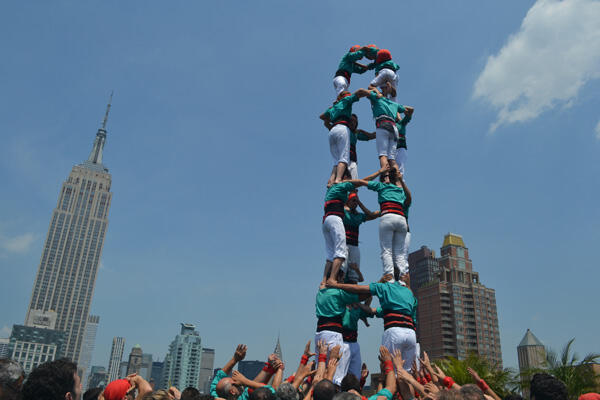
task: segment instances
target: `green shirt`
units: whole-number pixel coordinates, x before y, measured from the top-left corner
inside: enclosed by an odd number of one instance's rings
[[[363,58],[365,54],[362,50],[359,50],[354,52],[349,52],[344,55],[338,67],[338,70],[343,70],[349,73],[349,74],[356,73],[362,74],[368,70],[355,64],[355,62]]]
[[[343,201],[344,203],[347,201],[348,193],[354,190],[355,188],[354,184],[350,182],[343,182],[336,184],[334,184],[328,188],[326,193],[325,200],[326,202],[332,200],[338,199]]]
[[[346,119],[349,123],[352,113],[352,104],[360,99],[354,94],[351,95],[343,98],[338,101],[332,106],[325,111],[324,115],[328,117],[331,122],[334,122],[340,119]]]
[[[393,60],[389,60],[378,64],[376,62],[372,67],[368,66],[369,69],[375,69],[375,72],[378,73],[383,69],[389,69],[394,71],[395,72],[400,69],[399,65],[392,61]]]
[[[368,400],[378,400],[376,399],[380,396],[385,396],[387,400],[392,400],[393,396],[393,395],[388,389],[384,388],[383,389],[368,398]]]
[[[351,131],[350,136],[350,144],[355,146],[358,140],[363,141],[368,141],[370,140],[368,136],[365,134],[361,132]]]
[[[241,395],[239,396],[237,400],[248,400],[250,394],[248,388],[245,388]],[[273,394],[277,394],[276,393],[275,389],[271,386],[269,385],[265,385],[264,388],[268,388]]]
[[[352,226],[353,227],[357,227],[361,224],[365,222],[366,222],[367,218],[366,214],[359,212],[351,212],[345,209],[344,212],[344,217],[343,221],[344,225]]]
[[[371,317],[371,315],[366,313],[365,311],[360,308],[346,308],[346,311],[344,315],[342,324],[344,329],[352,331],[358,331],[358,321],[362,318],[367,317]]]
[[[398,130],[399,135],[399,139],[397,144],[397,148],[407,148],[406,143],[406,126],[410,121],[412,117],[413,116],[405,116],[400,122],[396,122],[396,126]]]
[[[376,118],[385,115],[395,120],[398,112],[403,113],[405,112],[405,107],[388,99],[384,96],[378,97],[376,91],[370,91],[368,98],[371,102],[373,117]]]
[[[368,189],[378,192],[378,201],[380,204],[388,201],[392,201],[397,203],[404,204],[406,199],[406,195],[402,187],[398,187],[397,185],[389,183],[385,183],[374,181],[370,181],[367,186]]]
[[[411,291],[411,290],[397,282],[386,282],[384,283],[371,283],[369,286],[371,294],[378,297],[382,310],[392,310],[400,312],[411,317],[416,324],[416,318],[417,300]]]
[[[356,294],[348,293],[343,290],[335,288],[327,288],[319,290],[316,296],[316,317],[334,317],[343,315],[346,309],[346,305],[358,302],[360,297]]]

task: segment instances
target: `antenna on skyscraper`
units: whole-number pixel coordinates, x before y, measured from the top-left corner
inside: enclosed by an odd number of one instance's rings
[[[112,99],[114,92],[114,90],[112,90],[110,96],[105,115],[103,120],[102,127],[103,130],[106,130],[106,126],[110,109],[111,107]]]

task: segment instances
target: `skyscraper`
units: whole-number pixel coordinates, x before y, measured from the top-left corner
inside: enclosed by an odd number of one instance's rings
[[[199,384],[200,367],[201,359],[201,339],[194,325],[182,323],[180,332],[171,343],[167,354],[164,361],[163,378],[160,387],[165,388],[172,386],[183,388],[190,386],[198,388]]]
[[[501,367],[502,361],[496,304],[494,290],[486,287],[479,282],[479,274],[473,269],[469,254],[461,236],[450,233],[445,236],[441,251],[441,257],[436,258],[434,252],[425,246],[409,255],[411,286],[418,300],[418,308],[417,312],[418,322],[417,333],[422,349],[428,352],[430,357],[437,359],[449,356],[464,359],[471,351],[485,357],[495,365]]]
[[[66,340],[64,332],[60,331],[33,326],[13,325],[12,331],[9,343],[9,356],[7,357],[19,362],[27,375],[40,364],[58,359],[64,357],[64,344]]]
[[[89,315],[85,330],[82,347],[78,364],[79,375],[83,377],[83,387],[87,387],[87,378],[89,377],[88,370],[91,362],[92,356],[95,346],[96,335],[100,317],[96,315]]]
[[[108,381],[111,382],[119,378],[120,372],[120,363],[121,363],[124,350],[125,342],[125,338],[121,337],[114,337],[112,343],[111,352],[109,360],[108,371]]]
[[[140,374],[142,366],[143,358],[143,352],[141,346],[137,343],[132,349],[130,353],[128,361],[127,374],[128,375],[135,373]]]
[[[255,378],[261,371],[265,365],[265,361],[255,360],[243,360],[238,363],[238,371],[251,380]]]
[[[106,167],[102,164],[103,150],[106,138],[106,126],[110,105],[110,101],[101,127],[97,132],[92,150],[87,161],[74,166],[69,176],[62,186],[56,207],[53,211],[33,288],[25,324],[30,327],[34,315],[41,316],[49,312],[56,312],[56,330],[65,332],[66,339],[64,356],[78,362],[89,311],[108,222],[108,215],[112,195],[110,191],[111,177]]]
[[[209,394],[210,390],[210,385],[213,375],[214,360],[215,354],[215,350],[208,348],[202,348],[202,353],[200,367],[199,381],[199,385],[198,389],[201,393],[205,394]]]
[[[277,341],[275,347],[274,352],[280,360],[283,360],[282,351],[280,341],[280,336],[278,335]]]

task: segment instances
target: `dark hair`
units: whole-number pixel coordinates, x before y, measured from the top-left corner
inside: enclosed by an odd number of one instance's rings
[[[564,383],[553,376],[546,373],[536,373],[531,380],[530,389],[530,398],[535,398],[537,400],[567,400],[567,389]]]
[[[449,389],[451,390],[442,390],[439,395],[438,400],[463,400],[463,398],[462,394],[459,390],[453,389]]]
[[[342,392],[336,394],[333,398],[333,400],[359,400],[362,398],[361,397],[353,393],[346,392],[342,391]]]
[[[336,389],[332,381],[327,379],[323,379],[317,383],[314,387],[313,396],[314,400],[332,400],[334,395],[336,394]]]
[[[214,399],[212,395],[208,394],[202,394],[199,396],[199,400],[212,400]]]
[[[19,399],[24,375],[22,367],[18,362],[10,359],[0,359],[0,393],[3,400],[14,400]]]
[[[465,400],[485,400],[484,394],[482,390],[480,388],[473,384],[466,384],[461,387],[460,392]]]
[[[300,395],[298,391],[291,383],[287,382],[282,382],[279,386],[276,391],[276,398],[279,400],[300,400]]]
[[[180,400],[199,400],[200,396],[200,392],[195,388],[190,386],[186,388],[181,392],[181,396]]]
[[[272,391],[269,388],[263,387],[256,389],[250,394],[249,399],[252,400],[276,400],[276,398]]]
[[[342,392],[346,392],[353,389],[360,393],[361,391],[360,382],[358,378],[353,374],[349,373],[342,379],[341,384],[341,390]]]
[[[66,393],[74,393],[75,389],[75,381],[74,376],[77,371],[77,365],[69,360],[64,359],[54,361],[41,364],[30,373],[23,386],[22,393],[23,400],[64,400]]]
[[[82,399],[85,400],[97,400],[99,396],[102,392],[104,388],[90,388],[83,394]]]
[[[524,399],[521,395],[512,393],[507,395],[502,399],[505,400],[524,400]]]

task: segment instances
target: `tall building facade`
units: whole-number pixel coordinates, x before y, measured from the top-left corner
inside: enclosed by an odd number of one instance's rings
[[[86,389],[97,388],[102,388],[106,387],[109,382],[108,379],[108,375],[106,369],[102,366],[92,366],[90,373],[87,380],[89,385],[83,387]]]
[[[260,372],[265,365],[265,361],[253,360],[244,360],[239,362],[238,363],[238,371],[251,380],[255,378]]]
[[[43,363],[55,360],[64,357],[64,351],[66,339],[64,332],[55,330],[31,326],[15,325],[14,324],[9,342],[9,358],[18,361],[28,375],[34,368]]]
[[[202,348],[201,362],[200,365],[199,385],[198,389],[201,393],[205,394],[209,394],[210,390],[210,386],[213,376],[213,372],[215,353],[215,349],[206,348]]]
[[[496,303],[494,290],[486,287],[480,283],[479,275],[473,268],[468,249],[460,235],[449,233],[444,238],[439,257],[435,257],[435,252],[424,246],[409,255],[411,286],[418,300],[417,316],[418,320],[417,334],[422,349],[428,352],[429,356],[435,359],[451,356],[460,359],[466,358],[469,353],[474,352],[486,358],[493,364],[501,368],[502,360]]]
[[[81,351],[78,364],[79,375],[83,377],[83,386],[87,387],[88,370],[90,365],[95,345],[96,336],[99,323],[100,317],[96,315],[89,315],[85,330]]]
[[[137,343],[132,349],[129,356],[128,363],[127,371],[126,376],[134,373],[139,374],[142,368],[143,358],[143,352],[141,346]]]
[[[52,311],[56,316],[56,329],[65,332],[66,339],[64,356],[78,362],[81,349],[108,223],[108,216],[112,195],[110,191],[111,183],[111,176],[102,162],[104,145],[106,138],[106,124],[110,106],[109,102],[102,126],[97,133],[92,150],[87,161],[73,167],[69,176],[62,186],[56,207],[53,211],[34,284],[26,318],[26,326],[34,314],[41,315]]]
[[[160,386],[160,385],[162,381],[163,374],[164,362],[157,361],[153,361],[152,364],[151,376],[149,382],[153,386],[154,390],[162,389],[166,389],[165,388]]]
[[[120,374],[120,370],[119,370],[123,355],[125,343],[125,338],[121,337],[114,337],[112,343],[111,351],[109,360],[108,371],[108,377],[109,383],[119,378]]]
[[[182,323],[180,332],[171,343],[167,354],[164,361],[163,378],[160,387],[166,388],[173,386],[180,388],[185,388],[191,386],[197,388],[199,387],[199,380],[202,348],[201,347],[201,339],[194,325]]]

